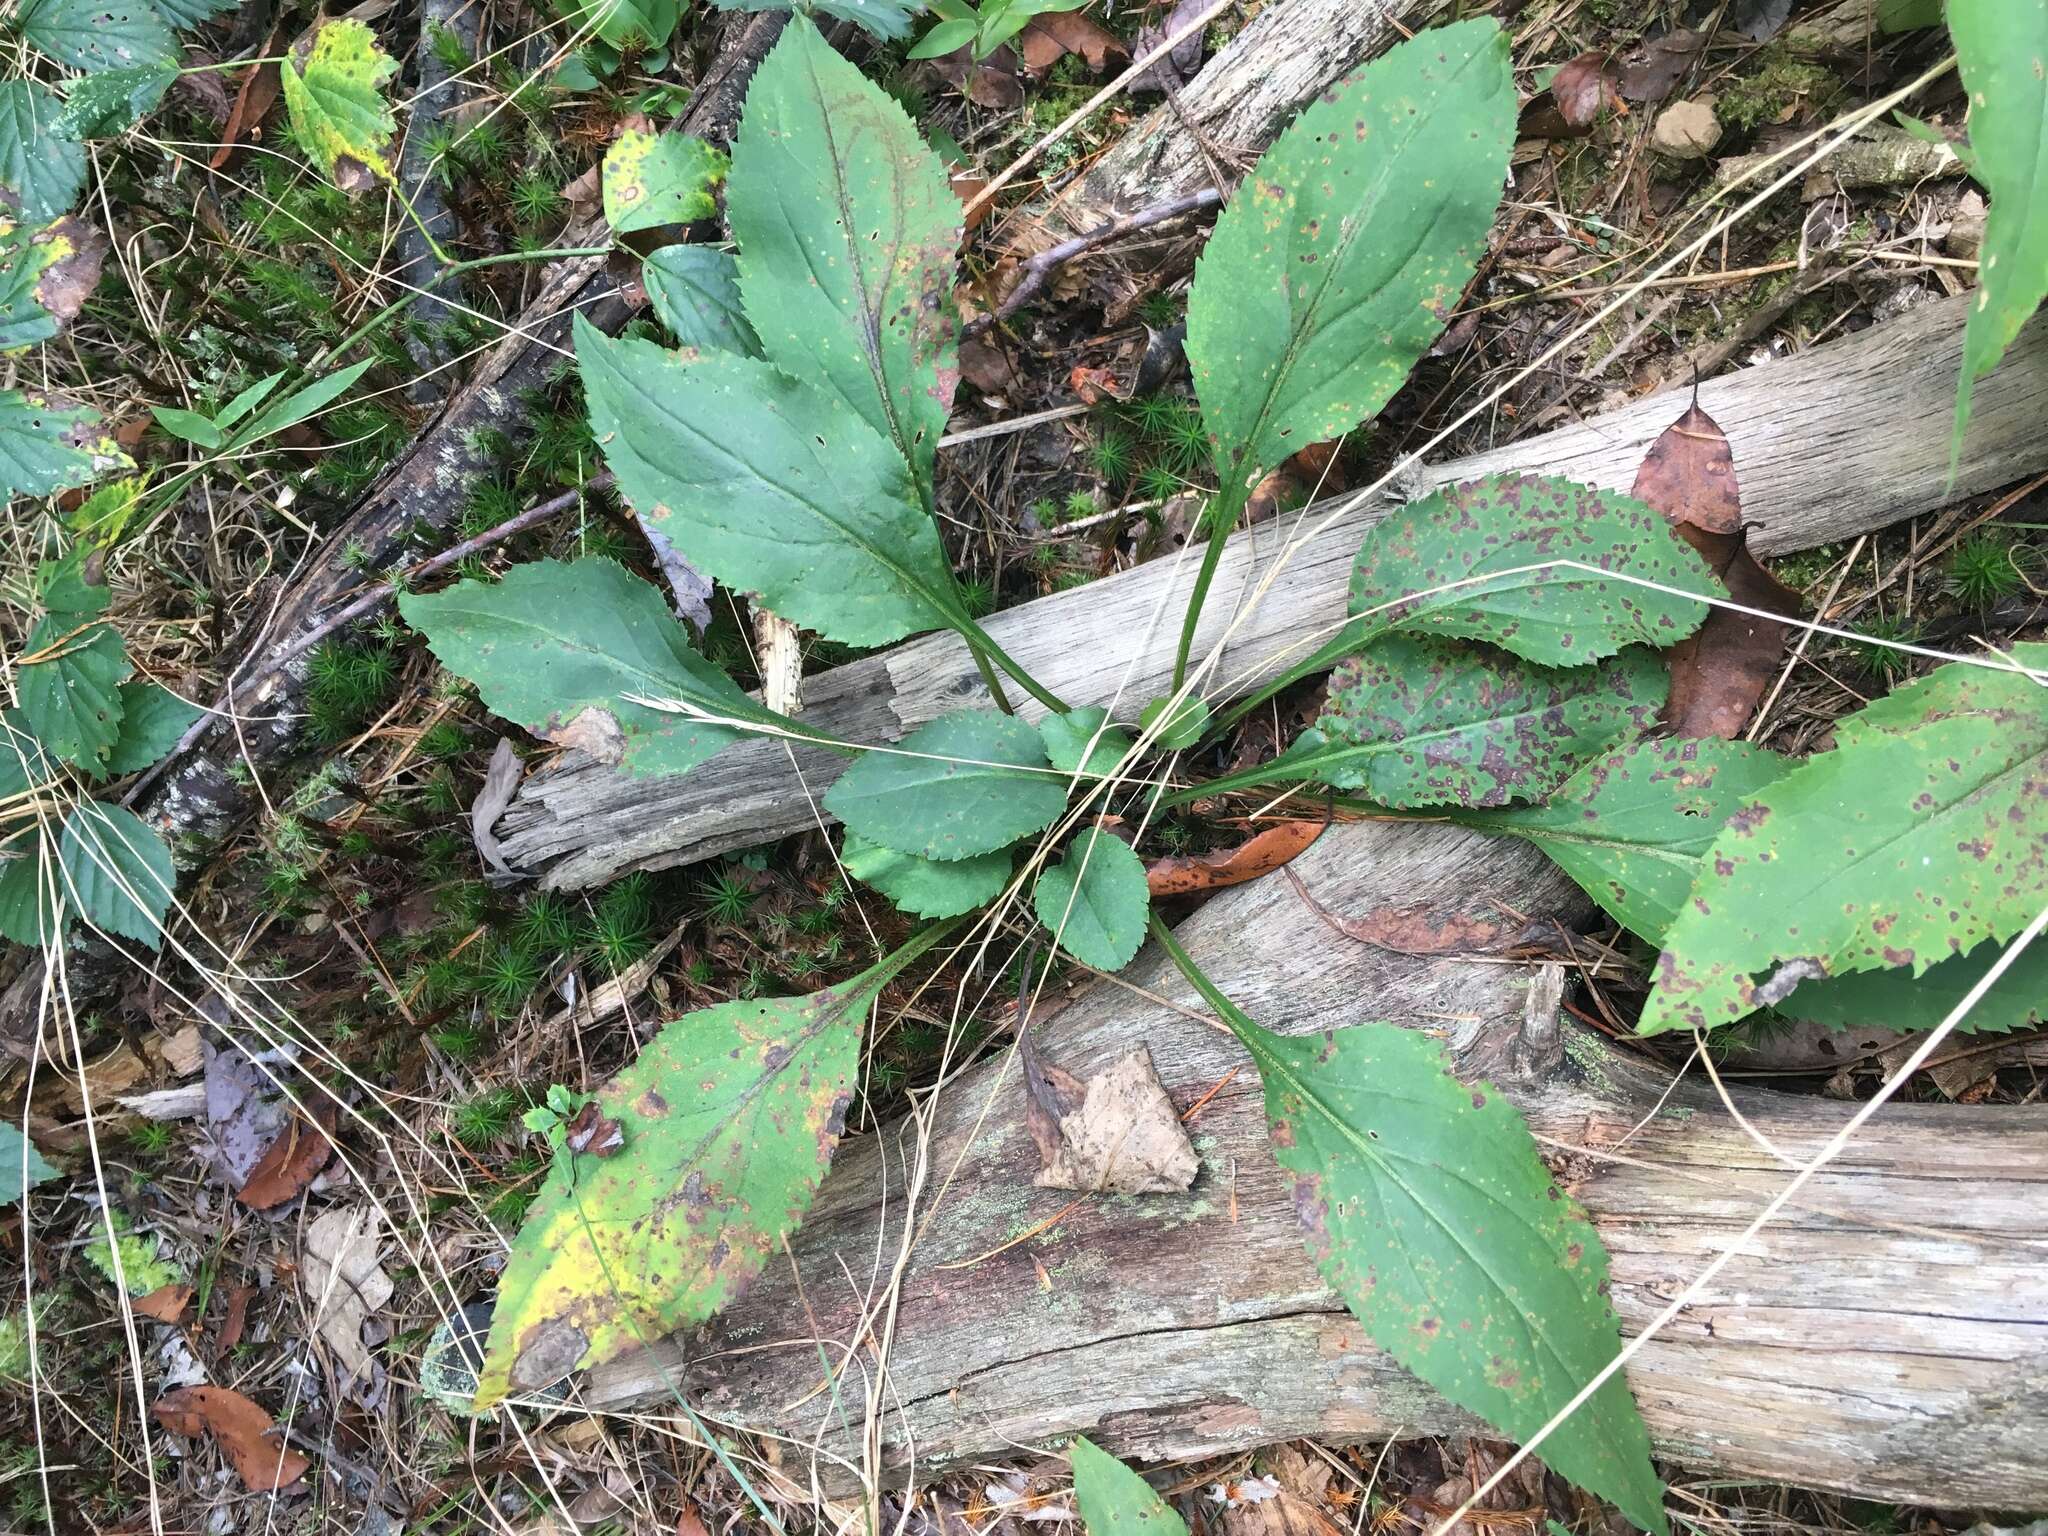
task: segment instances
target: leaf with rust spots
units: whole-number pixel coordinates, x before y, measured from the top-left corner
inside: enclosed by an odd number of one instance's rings
[[[619,235],[672,224],[685,224],[715,216],[717,207],[715,192],[729,170],[726,154],[699,137],[678,133],[659,133],[635,127],[625,129],[603,157],[601,184],[604,213],[614,232]]]
[[[289,1446],[270,1413],[239,1392],[216,1386],[192,1386],[169,1392],[152,1404],[152,1414],[165,1429],[188,1438],[210,1433],[245,1486],[253,1492],[270,1492],[294,1484],[311,1468],[311,1459]]]
[[[1083,1437],[1077,1437],[1069,1450],[1077,1505],[1087,1536],[1186,1536],[1186,1524],[1136,1472]]]
[[[1704,598],[1722,596],[1721,584],[1653,509],[1638,500],[1555,477],[1504,473],[1445,488],[1406,505],[1371,530],[1361,544],[1348,601],[1359,641],[1392,630],[1485,641],[1545,666],[1584,666],[1634,643],[1665,647],[1696,630],[1708,611]],[[1605,570],[1679,589],[1678,596],[1598,575]],[[1596,569],[1587,571],[1548,564],[1567,560]]]
[[[17,352],[58,335],[75,319],[98,282],[103,260],[110,246],[103,235],[79,219],[68,215],[38,229],[0,221],[0,352]]]
[[[1473,274],[1498,202],[1516,116],[1507,37],[1490,17],[1432,29],[1390,50],[1310,103],[1265,154],[1223,211],[1199,261],[1189,301],[1186,350],[1222,483],[1228,490],[1250,483],[1306,445],[1341,436],[1378,413],[1438,335]]]
[[[400,607],[407,622],[422,631],[444,667],[475,683],[491,710],[560,745],[583,748],[601,760],[640,774],[685,772],[737,737],[737,729],[630,702],[629,696],[687,702],[720,717],[757,718],[762,712],[722,671],[696,653],[656,588],[607,559],[589,558],[569,563],[546,560],[514,565],[498,582],[466,581],[437,594],[401,594]]]
[[[1450,1073],[1442,1045],[1417,1031],[1375,1022],[1300,1039],[1274,1034],[1229,1009],[1225,1013],[1261,1071],[1274,1156],[1296,1180],[1295,1207],[1318,1270],[1384,1350],[1439,1391],[1516,1440],[1526,1440],[1619,1353],[1619,1324],[1608,1297],[1609,1260],[1600,1237],[1578,1205],[1555,1190],[1522,1117],[1491,1085],[1462,1083]],[[1554,1471],[1615,1504],[1636,1524],[1663,1532],[1662,1488],[1649,1459],[1648,1435],[1621,1375],[1614,1376],[1543,1444],[1543,1459]]]
[[[1283,867],[1311,846],[1328,826],[1326,821],[1289,820],[1270,824],[1239,845],[1199,855],[1170,856],[1154,860],[1146,866],[1147,884],[1153,897],[1172,896],[1223,888],[1254,879]]]
[[[1566,781],[1582,757],[1649,727],[1664,699],[1665,679],[1653,655],[1636,647],[1594,667],[1567,670],[1533,667],[1478,646],[1389,635],[1333,673],[1324,715],[1273,761],[1202,785],[1204,795],[1257,785],[1306,781],[1362,791],[1383,805],[1405,808],[1442,804],[1487,808],[1545,796]]]
[[[1838,723],[1836,749],[1810,759],[1763,789],[1727,822],[1704,855],[1689,894],[1667,931],[1639,1028],[1644,1033],[1723,1025],[1787,994],[1790,982],[1877,970],[1906,971],[1918,978],[1946,959],[2013,936],[2048,902],[2048,690],[2025,674],[1957,663],[1943,667]],[[2048,673],[2048,644],[2014,645],[2014,663]]]
[[[514,1242],[501,1284],[474,1403],[480,1412],[512,1393],[538,1392],[578,1367],[610,1360],[676,1329],[703,1321],[734,1299],[760,1270],[781,1237],[798,1225],[827,1170],[855,1087],[863,1020],[880,988],[947,932],[944,924],[921,934],[878,966],[841,986],[799,997],[723,1004],[673,1020],[593,1100],[592,1133],[619,1144],[616,1156],[561,1154]]]
[[[1748,607],[1793,618],[1799,611],[1799,596],[1778,582],[1747,549],[1732,451],[1718,424],[1695,403],[1651,445],[1634,483],[1634,494],[1664,516],[1715,572],[1734,600]],[[1666,722],[1677,736],[1735,738],[1746,725],[1775,676],[1791,626],[1743,613],[1714,609],[1698,632],[1680,643],[1667,658],[1672,684]]]
[[[956,362],[957,317],[951,297],[962,214],[941,163],[894,100],[827,44],[808,17],[798,14],[753,77],[734,150],[726,216],[739,248],[739,284],[767,360],[832,394],[898,449],[920,485],[930,487],[935,449],[946,425]]]

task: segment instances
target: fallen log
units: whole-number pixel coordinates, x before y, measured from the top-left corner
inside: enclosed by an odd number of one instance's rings
[[[828,1488],[848,1482],[830,1456],[860,1466],[864,1407],[878,1381],[880,1455],[898,1486],[914,1449],[918,1473],[1085,1433],[1126,1456],[1190,1457],[1303,1435],[1352,1438],[1448,1433],[1476,1426],[1376,1349],[1308,1263],[1286,1185],[1268,1153],[1258,1077],[1234,1039],[1187,1016],[1200,1002],[1154,945],[1125,974],[1140,992],[1102,981],[1031,1026],[1046,1059],[1084,1077],[1143,1039],[1177,1108],[1205,1100],[1189,1127],[1203,1167],[1186,1195],[1080,1199],[1031,1187],[1038,1159],[1022,1121],[1020,1083],[1007,1055],[962,1075],[932,1105],[931,1186],[915,1212],[903,1209],[913,1137],[899,1124],[844,1147],[790,1253],[708,1328],[588,1373],[581,1401],[611,1411],[666,1401],[665,1373],[709,1417],[776,1431],[786,1468],[802,1481],[814,1446]],[[2048,1109],[1892,1104],[1627,1371],[1660,1457],[1684,1467],[1916,1503],[2020,1509],[2048,1503],[2048,1318]],[[1471,957],[1413,958],[1331,938],[1286,882],[1269,878],[1222,894],[1179,928],[1179,937],[1224,991],[1266,1025],[1297,1034],[1379,1017],[1442,1034],[1462,1076],[1486,1075],[1528,1116],[1561,1183],[1589,1209],[1613,1258],[1613,1299],[1631,1337],[1741,1231],[1790,1176],[1703,1085],[1679,1084],[1557,1013],[1557,969]],[[1437,823],[1337,826],[1292,865],[1320,902],[1347,915],[1421,903],[1452,913],[1584,915],[1584,899],[1532,850]],[[1855,1106],[1744,1088],[1734,1098],[1749,1124],[1789,1159],[1811,1157]],[[877,1360],[878,1307],[908,1219],[921,1225],[893,1316],[893,1348]],[[826,1358],[839,1370],[837,1399],[821,1389]]]
[[[2048,464],[2039,424],[2048,417],[2048,323],[2031,325],[1980,390],[1956,479],[1948,484],[1948,428],[1969,296],[1926,304],[1892,323],[1702,385],[1699,400],[1729,434],[1758,551],[1777,554],[1849,537],[2008,483]],[[630,870],[687,863],[818,824],[818,799],[844,765],[840,758],[760,740],[734,745],[681,779],[632,778],[573,753],[527,777],[496,830],[512,868],[560,889],[600,884]],[[1119,702],[1126,717],[1166,686],[1193,562],[1161,561],[996,614],[986,625],[1001,645],[1070,704]],[[925,637],[806,680],[806,720],[854,741],[886,742],[949,710],[988,702],[964,645],[950,634]],[[1351,563],[1364,530],[1384,512],[1385,503],[1353,507],[1308,541],[1236,634],[1215,675],[1242,691],[1314,628],[1341,619]],[[1682,390],[1641,399],[1592,421],[1421,471],[1424,486],[1509,468],[1561,475],[1626,490],[1648,445],[1685,408]],[[1221,640],[1235,609],[1273,563],[1288,524],[1267,524],[1235,535],[1218,573],[1195,652],[1203,656]]]

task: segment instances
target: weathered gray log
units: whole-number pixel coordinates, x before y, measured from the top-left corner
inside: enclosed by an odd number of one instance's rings
[[[1086,1199],[1047,1231],[1020,1240],[1074,1197],[1030,1186],[1036,1164],[1009,1058],[982,1065],[947,1087],[933,1111],[932,1188],[953,1172],[947,1192],[906,1214],[906,1134],[899,1125],[844,1147],[785,1263],[774,1263],[736,1307],[659,1359],[701,1410],[860,1462],[861,1409],[879,1366],[860,1305],[880,1289],[909,1219],[925,1224],[902,1282],[881,1421],[884,1462],[898,1468],[912,1445],[921,1470],[1086,1433],[1125,1455],[1183,1458],[1301,1435],[1362,1437],[1443,1433],[1474,1425],[1374,1348],[1308,1263],[1286,1185],[1266,1147],[1260,1083],[1235,1040],[1177,1011],[1200,1003],[1154,946],[1126,974],[1174,1008],[1105,981],[1032,1026],[1047,1059],[1085,1076],[1144,1039],[1173,1101],[1184,1109],[1228,1077],[1189,1126],[1203,1167],[1187,1195]],[[1660,1455],[1687,1467],[1938,1506],[2040,1507],[2048,1496],[2048,1321],[2048,1110],[1894,1104],[1720,1275],[1708,1294],[1640,1352],[1627,1373]],[[1486,959],[1412,959],[1333,939],[1283,880],[1269,879],[1222,894],[1178,931],[1220,987],[1266,1025],[1297,1034],[1378,1017],[1443,1034],[1463,1076],[1482,1071],[1526,1113],[1563,1185],[1590,1210],[1611,1253],[1614,1300],[1631,1337],[1742,1230],[1789,1176],[1704,1087],[1668,1085],[1547,1006],[1530,1007],[1532,970]],[[1321,902],[1342,913],[1418,904],[1492,918],[1494,901],[1575,920],[1584,900],[1532,850],[1438,824],[1356,824],[1331,830],[1293,866]],[[1789,1158],[1811,1157],[1854,1108],[1831,1100],[1739,1089],[1742,1114]],[[644,1354],[590,1372],[581,1398],[605,1409],[665,1400],[661,1374]],[[820,1345],[843,1372],[836,1409],[822,1384]],[[802,1479],[807,1457],[785,1444],[784,1465]]]
[[[1947,485],[1949,427],[1969,296],[1927,304],[1886,325],[1703,385],[1700,401],[1729,434],[1757,549],[1771,554],[1833,542],[2007,483],[2048,465],[2048,323],[2035,322],[1979,390],[1954,486]],[[633,779],[573,753],[529,777],[496,829],[511,866],[564,889],[604,882],[628,870],[681,864],[813,826],[818,798],[844,765],[839,758],[803,750],[792,759],[780,742],[738,743],[683,778]],[[987,626],[1006,649],[1070,704],[1117,702],[1127,716],[1165,687],[1193,563],[1158,562],[997,614]],[[855,741],[888,741],[948,710],[987,702],[965,648],[953,635],[929,636],[807,680],[806,720]],[[1362,534],[1383,509],[1361,506],[1338,518],[1300,550],[1236,635],[1215,676],[1242,689],[1311,631],[1341,619],[1350,566]],[[1579,425],[1424,471],[1432,486],[1508,468],[1562,474],[1605,487],[1628,488],[1646,447],[1684,409],[1685,392],[1672,389]],[[1233,620],[1233,611],[1271,566],[1290,523],[1249,529],[1233,538],[1215,582],[1196,654],[1206,654]]]
[[[1264,8],[1177,93],[1180,112],[1163,103],[1121,135],[1073,186],[1021,210],[1022,220],[1081,231],[1158,203],[1169,202],[1212,185],[1212,169],[1197,132],[1217,157],[1227,190],[1305,104],[1356,65],[1402,38],[1393,22],[1416,6],[1406,0],[1293,0]]]

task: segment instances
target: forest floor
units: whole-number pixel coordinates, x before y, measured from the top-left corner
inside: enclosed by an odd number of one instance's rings
[[[823,828],[704,863],[563,893],[489,879],[468,818],[502,737],[531,765],[547,751],[489,714],[388,609],[317,647],[302,731],[314,760],[284,777],[244,773],[250,813],[180,888],[180,922],[215,963],[135,972],[112,1001],[73,1016],[54,994],[41,1062],[8,1058],[0,1096],[67,1176],[0,1212],[0,1530],[718,1533],[760,1526],[759,1495],[787,1529],[843,1529],[858,1507],[813,1502],[790,1448],[736,1435],[729,1468],[673,1416],[466,1415],[423,1380],[425,1358],[453,1309],[485,1299],[549,1158],[521,1117],[555,1083],[592,1088],[632,1055],[652,1024],[692,1006],[813,989],[861,970],[904,918],[838,878]],[[1816,26],[1841,6],[1541,0],[1509,7],[1516,80],[1527,104],[1490,256],[1439,344],[1377,421],[1295,463],[1270,489],[1273,510],[1371,479],[1580,321],[1739,157],[1767,152],[1924,69],[1938,42]],[[93,152],[89,204],[112,223],[103,283],[65,339],[11,364],[25,380],[98,406],[138,463],[165,477],[194,452],[151,420],[152,405],[212,410],[260,378],[325,353],[394,296],[403,217],[384,192],[342,193],[283,151],[273,67],[183,76],[160,113]],[[1179,547],[1205,490],[1206,450],[1178,351],[1187,284],[1208,215],[1166,223],[1059,266],[1037,299],[966,345],[951,431],[1037,422],[968,439],[943,460],[939,507],[963,586],[983,613],[1089,583]],[[1651,390],[1793,354],[1970,288],[1984,206],[1956,163],[1899,134],[1863,173],[1788,188],[1680,278],[1642,293],[1570,352],[1535,369],[1437,451],[1446,459],[1582,419]],[[512,261],[466,275],[463,315],[378,329],[342,359],[375,359],[357,388],[315,417],[205,472],[107,559],[113,618],[140,672],[192,700],[213,698],[276,600],[539,288],[541,268]],[[671,47],[583,84],[549,72],[566,27],[506,0],[480,5],[458,34],[439,0],[374,0],[355,9],[402,65],[401,103],[429,58],[468,81],[466,106],[411,115],[462,258],[545,250],[594,199],[593,169],[628,117],[681,111],[726,29],[719,11],[688,8]],[[1946,645],[2040,635],[2048,592],[2048,495],[2037,480],[1773,564],[1814,614],[1869,635]],[[1197,1530],[1247,1536],[1425,1529],[1498,1459],[1486,1441],[1268,1447],[1155,1477]],[[832,35],[966,166],[964,188],[1010,163],[1109,80],[1168,7],[1142,3],[1051,18],[989,63],[918,63],[843,26]],[[491,478],[466,490],[451,536],[474,536],[591,479],[602,466],[571,377],[526,396]],[[1116,96],[1055,145],[966,237],[964,304],[984,310],[1055,237],[1021,210],[1086,167],[1161,98]],[[1975,1517],[1673,1473],[1672,1508],[1697,1533],[1955,1531]],[[922,1534],[1072,1521],[1064,1460],[1027,1454],[949,1473],[884,1513]],[[165,1391],[202,1381],[234,1387],[280,1419],[313,1470],[283,1494],[255,1492],[213,1440],[167,1434],[142,1411]],[[1798,751],[1910,672],[1898,653],[1818,636],[1772,695],[1756,739]],[[261,1213],[236,1200],[258,1158],[295,1124],[280,1084],[317,1072],[381,1127],[343,1158],[301,1157],[288,1198]],[[660,581],[660,567],[615,500],[596,492],[461,567],[604,553]],[[933,1082],[947,1023],[910,1015],[873,1042],[852,1134]],[[249,1],[182,34],[192,63],[277,54],[313,22],[311,6]],[[366,1305],[341,1325],[308,1311],[310,1278],[355,1249],[326,1215],[362,1206],[363,1186],[399,1220],[354,1273]],[[1538,1469],[1473,1519],[1487,1533],[1625,1528]],[[22,647],[29,576],[65,509],[53,505],[0,529],[0,654]],[[2023,1039],[1979,1073],[1914,1082],[1908,1096],[2010,1104],[2039,1098],[2038,1055]],[[742,599],[716,594],[704,649],[750,687],[759,681]],[[1814,1092],[1862,1096],[1883,1070],[1879,1059],[1798,1074]],[[1196,853],[1234,836],[1192,814],[1164,834]],[[1006,1016],[968,1019],[952,1048],[999,1049]],[[1953,76],[1918,111],[1953,127],[1962,114]],[[123,1230],[124,1306],[103,1236],[104,1207]],[[262,977],[263,1024],[220,997]],[[845,647],[806,641],[806,673],[851,659]],[[1261,7],[1251,3],[1211,27],[1207,55]],[[1241,170],[1242,150],[1216,145],[1220,176]],[[616,981],[611,1011],[593,1016],[587,998]],[[13,949],[0,981],[41,963]]]

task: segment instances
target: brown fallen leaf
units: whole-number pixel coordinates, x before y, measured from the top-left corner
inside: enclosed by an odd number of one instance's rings
[[[372,1368],[372,1356],[363,1341],[363,1325],[380,1311],[394,1294],[395,1284],[378,1262],[382,1220],[376,1208],[368,1205],[326,1211],[307,1229],[302,1274],[302,1292],[312,1313],[315,1330],[333,1352],[342,1379],[367,1380]]]
[[[216,1336],[216,1349],[223,1357],[240,1343],[246,1325],[248,1304],[257,1292],[257,1288],[249,1285],[238,1285],[227,1288],[225,1315]]]
[[[1059,1066],[1041,1067],[1059,1111],[1057,1120],[1033,1097],[1027,1105],[1027,1126],[1039,1152],[1042,1168],[1034,1180],[1035,1187],[1094,1193],[1140,1194],[1185,1192],[1200,1166],[1180,1119],[1157,1077],[1147,1046],[1140,1044],[1084,1083]]]
[[[1778,582],[1748,551],[1731,448],[1725,434],[1696,401],[1651,446],[1636,477],[1632,494],[1664,515],[1715,571],[1737,604],[1791,617],[1799,613],[1799,596]],[[1664,716],[1671,729],[1679,736],[1735,738],[1745,727],[1774,678],[1791,628],[1787,624],[1715,607],[1697,632],[1674,647],[1666,657],[1672,685]]]
[[[1024,66],[1033,74],[1042,74],[1067,53],[1081,56],[1092,73],[1102,74],[1112,57],[1127,57],[1127,50],[1122,40],[1078,11],[1040,14],[1020,34],[1019,45]]]
[[[99,282],[103,262],[111,244],[96,228],[67,213],[31,237],[31,245],[42,246],[61,241],[67,250],[42,270],[34,285],[34,301],[54,319],[60,333],[75,319]]]
[[[500,737],[487,767],[485,778],[470,807],[470,824],[474,843],[488,877],[508,881],[519,878],[503,857],[501,846],[491,829],[510,803],[523,775],[523,764],[510,738]]]
[[[188,1284],[172,1282],[130,1302],[133,1308],[138,1313],[164,1323],[173,1324],[179,1323],[194,1294],[194,1287]]]
[[[1304,903],[1326,924],[1345,937],[1396,953],[1418,956],[1476,953],[1498,953],[1543,942],[1555,926],[1543,920],[1525,920],[1510,916],[1488,919],[1424,908],[1382,908],[1364,917],[1339,917],[1315,899],[1292,868],[1283,871]]]
[[[1173,856],[1152,861],[1147,867],[1148,889],[1154,898],[1218,889],[1255,879],[1283,866],[1313,844],[1329,824],[1325,821],[1290,820],[1268,826],[1240,845],[1199,855]]]
[[[194,1438],[205,1432],[215,1439],[239,1478],[253,1492],[270,1492],[297,1482],[311,1467],[310,1459],[285,1443],[271,1415],[245,1395],[223,1387],[198,1386],[175,1389],[152,1405],[152,1415],[170,1432]]]
[[[272,62],[262,64],[243,78],[221,133],[221,141],[210,161],[210,169],[219,170],[225,166],[245,138],[253,140],[260,137],[262,121],[276,103],[281,91],[281,81],[278,64]],[[262,50],[267,54],[274,53],[275,34]]]
[[[1567,125],[1575,129],[1589,128],[1603,109],[1611,108],[1626,113],[1607,55],[1597,52],[1587,52],[1567,61],[1552,78],[1550,89],[1558,110]]]
[[[333,1147],[331,1137],[336,1121],[336,1109],[331,1101],[323,1101],[316,1109],[311,1123],[301,1113],[287,1123],[252,1169],[235,1197],[252,1210],[270,1210],[291,1200],[302,1193],[332,1157]]]
[[[1624,57],[1619,77],[1619,91],[1626,99],[1642,103],[1655,103],[1667,97],[1699,54],[1705,40],[1701,33],[1685,29],[1676,29],[1659,38],[1641,43]]]
[[[995,111],[1012,110],[1023,105],[1024,87],[1018,78],[1019,58],[1008,46],[998,48],[985,59],[975,60],[968,45],[951,54],[928,61],[939,75],[973,103]]]
[[[1163,94],[1186,85],[1200,69],[1204,44],[1204,29],[1197,27],[1181,38],[1167,53],[1138,76],[1131,86],[1132,94]],[[1143,58],[1155,52],[1173,37],[1192,25],[1204,9],[1205,0],[1180,0],[1161,21],[1140,26],[1133,39],[1134,57]]]

